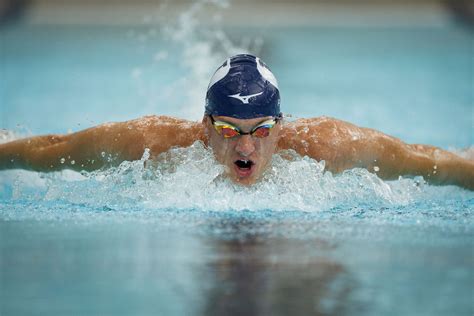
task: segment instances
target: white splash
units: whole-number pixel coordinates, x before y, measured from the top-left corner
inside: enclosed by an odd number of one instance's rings
[[[187,148],[175,148],[159,156],[157,161],[149,161],[147,151],[140,161],[124,162],[118,167],[106,170],[80,174],[72,172],[45,174],[21,172],[11,183],[0,183],[3,187],[13,184],[14,188],[10,199],[29,199],[47,201],[61,201],[69,203],[116,209],[192,209],[204,211],[218,211],[241,210],[259,211],[264,210],[318,212],[335,208],[350,209],[356,207],[398,207],[430,200],[457,199],[466,200],[474,198],[474,193],[450,186],[446,187],[434,187],[425,185],[423,179],[403,179],[386,183],[365,169],[353,169],[336,176],[324,171],[324,162],[318,162],[306,156],[302,157],[290,150],[273,156],[272,165],[257,184],[247,187],[235,184],[226,177],[224,167],[215,161],[212,151],[204,146],[200,141]],[[8,195],[4,188],[2,196]]]
[[[209,19],[209,12],[214,12],[217,16],[221,11],[229,8],[229,1],[221,0],[199,0],[193,2],[190,6],[179,14],[174,20],[170,20],[167,26],[163,29],[165,38],[172,42],[170,46],[177,46],[178,67],[184,70],[185,75],[170,83],[168,87],[168,93],[176,101],[176,95],[184,97],[179,107],[179,111],[174,115],[193,120],[200,119],[203,113],[206,88],[212,85],[214,81],[218,80],[226,70],[226,66],[216,73],[214,80],[209,81],[217,67],[230,56],[239,53],[251,53],[258,54],[263,41],[258,38],[243,41],[238,44],[232,41],[222,29],[222,22],[218,19]]]

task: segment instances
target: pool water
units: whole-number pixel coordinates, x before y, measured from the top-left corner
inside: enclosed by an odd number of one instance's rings
[[[237,186],[224,177],[210,150],[198,142],[187,148],[176,148],[160,156],[158,167],[144,167],[147,152],[140,161],[123,163],[117,168],[89,173],[62,172],[46,174],[18,170],[0,171],[0,315],[223,315],[472,315],[474,311],[474,193],[454,186],[432,187],[419,178],[385,182],[363,169],[349,170],[338,176],[324,171],[324,164],[288,151],[284,157],[276,155],[260,183],[250,188]],[[2,47],[0,90],[2,137],[2,142],[26,135],[75,131],[106,121],[125,120],[152,113],[184,117],[197,120],[200,116],[207,80],[226,55],[243,49],[260,54],[276,74],[282,90],[284,112],[300,117],[329,115],[383,131],[412,143],[430,143],[472,158],[472,96],[473,33],[456,25],[440,28],[264,28],[205,29],[182,21],[163,30],[149,26],[63,26],[16,24],[0,27]]]

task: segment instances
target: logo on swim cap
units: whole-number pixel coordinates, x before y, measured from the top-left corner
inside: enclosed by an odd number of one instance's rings
[[[216,71],[212,77],[209,84],[206,97],[205,115],[226,116],[244,119],[269,116],[280,116],[280,98],[277,81],[274,75],[260,59],[252,55],[244,54],[240,54],[227,59]]]
[[[243,103],[245,104],[249,104],[249,100],[250,98],[258,96],[263,94],[263,90],[262,92],[246,96],[241,96],[240,93],[233,95],[229,95],[229,97],[235,98],[239,100]]]

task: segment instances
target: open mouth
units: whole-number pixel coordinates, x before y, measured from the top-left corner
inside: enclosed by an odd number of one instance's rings
[[[253,168],[252,168],[255,164],[254,162],[250,160],[241,159],[234,161],[235,167],[236,165],[236,170],[239,177],[247,177],[251,175],[253,171]]]
[[[235,164],[239,169],[251,169],[251,168],[254,163],[250,160],[237,160],[236,159]]]

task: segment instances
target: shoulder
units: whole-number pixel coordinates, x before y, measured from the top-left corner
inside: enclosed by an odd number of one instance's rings
[[[169,116],[163,116],[150,115],[126,121],[118,122],[109,122],[103,123],[95,127],[90,130],[102,132],[117,131],[122,131],[127,134],[138,133],[155,133],[161,131],[180,129],[196,126],[197,122],[188,121],[183,119],[174,118]]]
[[[174,146],[185,147],[189,146],[197,140],[204,140],[203,126],[201,122],[188,120],[167,116],[161,116],[151,115],[124,122],[128,127],[135,129],[143,135],[145,146],[149,147],[153,152],[158,153],[165,151]]]
[[[367,133],[366,129],[358,127],[354,124],[333,118],[324,116],[322,117],[299,119],[295,121],[284,123],[279,144],[279,149],[292,149],[302,155],[307,155],[318,160],[325,160],[328,167],[335,167],[340,159],[347,159],[353,155],[353,150],[362,144],[367,142]]]
[[[125,124],[132,125],[136,127],[141,127],[148,128],[156,126],[173,126],[177,125],[181,126],[186,125],[192,126],[197,124],[197,122],[187,120],[168,116],[160,115],[162,116],[154,115],[148,115],[139,118],[124,122]]]
[[[204,140],[204,134],[201,122],[193,121],[167,116],[150,115],[122,122],[110,123],[105,123],[98,126],[94,129],[95,134],[101,133],[104,137],[111,134],[115,138],[118,134],[123,143],[130,145],[134,144],[146,148],[150,148],[152,152],[157,154],[167,150],[171,147],[176,146],[185,147],[190,145],[197,140]]]
[[[283,135],[292,138],[296,137],[297,138],[317,137],[322,141],[340,140],[348,137],[351,138],[356,138],[361,136],[360,133],[361,129],[355,125],[345,121],[325,116],[299,119],[294,121],[285,123],[282,129]]]
[[[184,132],[191,130],[201,129],[202,124],[200,122],[182,119],[169,116],[148,115],[142,117],[122,122],[112,122],[104,123],[96,127],[104,129],[109,129],[113,128],[139,132],[146,134],[150,134],[164,132],[175,132],[179,131]]]

